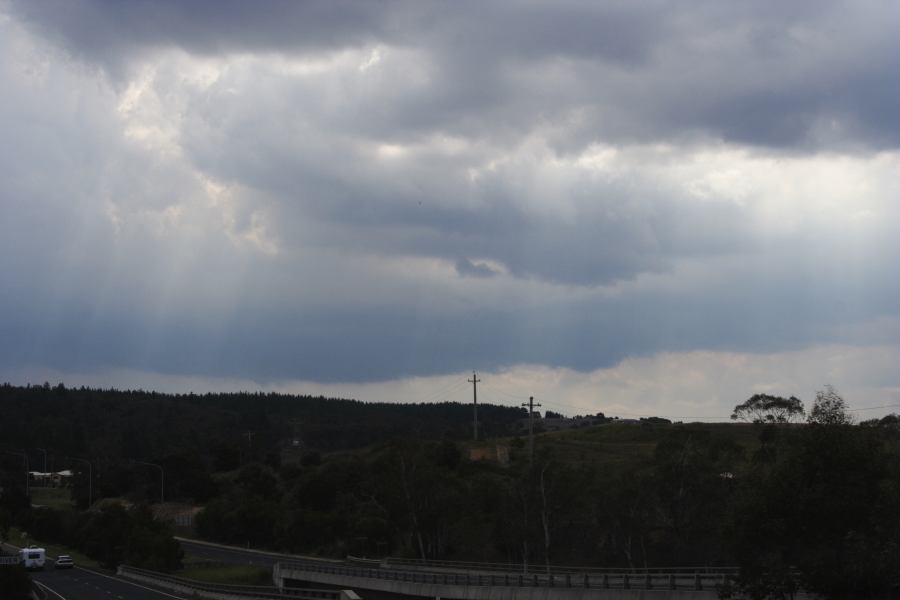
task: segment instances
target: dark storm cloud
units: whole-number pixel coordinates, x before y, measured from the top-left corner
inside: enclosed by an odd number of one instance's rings
[[[317,101],[318,84],[328,87],[329,81],[286,82],[263,77],[263,83],[235,93],[227,79],[204,91],[201,102],[188,108],[180,142],[193,163],[220,180],[239,182],[270,193],[277,224],[286,232],[301,229],[312,217],[323,224],[303,238],[285,235],[285,244],[310,242],[310,235],[320,244],[388,255],[427,255],[455,262],[460,256],[497,261],[515,276],[582,285],[595,285],[633,277],[644,271],[665,271],[680,257],[742,250],[748,243],[748,224],[741,209],[733,203],[692,204],[682,189],[648,179],[646,171],[630,167],[626,173],[611,179],[593,176],[588,169],[568,166],[570,180],[540,192],[542,162],[560,157],[540,146],[517,157],[515,148],[485,146],[448,154],[432,147],[431,137],[409,138],[409,158],[382,160],[372,155],[379,138],[360,134],[365,127],[338,121],[331,127],[332,113]],[[371,109],[368,100],[349,91],[345,110],[351,120]],[[468,171],[499,156],[506,161],[472,179]],[[575,213],[554,207],[560,201],[573,203]]]
[[[598,139],[651,140],[697,134],[747,144],[810,149],[840,141],[894,148],[900,140],[900,90],[895,82],[900,52],[889,24],[898,16],[896,7],[866,2],[763,2],[742,4],[711,2],[422,3],[399,1],[367,2],[274,2],[270,3],[82,0],[78,2],[12,2],[13,14],[80,56],[123,74],[129,61],[170,45],[209,56],[252,51],[304,55],[383,44],[417,51],[428,57],[434,70],[426,86],[410,94],[367,97],[378,116],[361,129],[389,131],[400,137],[404,131],[449,130],[504,140],[532,129],[537,123],[578,117],[577,124],[559,138],[559,148],[567,151]]]
[[[659,13],[664,3],[652,3],[637,7],[624,3],[602,4],[564,1],[551,6],[541,3],[423,3],[412,0],[378,0],[371,2],[320,0],[301,2],[278,0],[257,6],[238,0],[204,0],[186,3],[175,0],[129,0],[114,3],[107,0],[53,1],[43,2],[14,2],[15,13],[44,32],[98,62],[114,61],[121,52],[138,52],[143,47],[175,45],[192,52],[215,54],[237,51],[300,51],[337,49],[382,41],[389,44],[424,43],[428,40],[488,57],[496,53],[533,58],[559,54],[593,58],[600,57],[630,61],[642,55],[647,42],[661,32],[650,17]]]
[[[456,261],[460,255],[496,261],[515,276],[579,285],[597,285],[635,277],[638,273],[666,271],[679,257],[738,252],[752,242],[745,211],[732,203],[692,204],[680,190],[645,181],[637,171],[616,182],[598,182],[576,172],[575,182],[546,192],[546,197],[533,192],[541,177],[530,170],[535,163],[514,164],[489,174],[476,184],[467,183],[456,160],[434,157],[409,163],[399,172],[367,166],[365,157],[355,156],[353,148],[331,145],[316,153],[320,140],[313,138],[308,145],[294,142],[279,144],[275,133],[258,148],[253,141],[228,154],[225,163],[210,162],[206,148],[194,149],[197,161],[222,178],[238,177],[285,199],[276,205],[277,221],[287,230],[294,229],[314,215],[324,225],[309,234],[320,244],[388,255],[425,255]],[[553,206],[562,198],[576,202],[577,218]],[[241,133],[225,133],[223,139],[244,139]],[[535,210],[533,203],[544,205],[544,210]],[[355,165],[349,174],[347,164]]]
[[[174,45],[191,52],[214,54],[226,52],[330,49],[368,43],[394,30],[389,18],[402,16],[402,11],[390,11],[391,2],[309,1],[275,0],[264,5],[255,5],[238,0],[183,2],[176,0],[127,0],[123,1],[93,0],[74,2],[52,0],[48,2],[14,2],[13,7],[16,14],[42,32],[92,61],[109,66],[147,49]]]
[[[364,381],[531,363],[591,370],[637,355],[700,349],[768,352],[842,341],[857,327],[898,316],[893,164],[854,174],[845,190],[829,196],[827,167],[799,174],[779,162],[852,150],[858,158],[900,142],[900,60],[889,8],[878,4],[670,2],[407,3],[88,1],[4,3],[13,24],[0,18],[0,75],[9,87],[0,106],[0,333],[0,365],[92,371],[108,367],[265,380]],[[831,204],[843,207],[833,222],[816,220]],[[851,220],[860,215],[874,223],[855,231]],[[817,176],[825,180],[820,190],[803,186]]]
[[[752,352],[769,352],[800,349],[809,344],[846,341],[836,323],[849,325],[879,316],[895,315],[900,301],[900,286],[890,274],[890,264],[868,268],[864,302],[834,296],[833,288],[842,284],[826,271],[814,275],[798,261],[775,273],[761,262],[730,275],[706,276],[706,286],[666,293],[651,290],[614,297],[596,297],[545,304],[474,308],[460,315],[446,309],[429,294],[415,304],[355,304],[349,307],[297,306],[291,294],[272,294],[265,278],[250,277],[243,283],[266,298],[263,302],[246,297],[243,308],[226,319],[205,315],[200,311],[182,311],[153,322],[139,305],[117,306],[112,310],[99,310],[93,297],[77,290],[69,291],[53,322],[45,323],[49,311],[39,303],[17,307],[17,319],[0,318],[0,329],[8,342],[0,347],[0,362],[6,366],[42,363],[58,369],[94,369],[109,366],[183,374],[226,375],[270,382],[295,377],[317,381],[364,381],[461,371],[476,363],[482,369],[496,369],[515,364],[541,364],[587,370],[611,366],[626,357],[701,349]],[[801,267],[808,275],[800,282],[795,275]]]

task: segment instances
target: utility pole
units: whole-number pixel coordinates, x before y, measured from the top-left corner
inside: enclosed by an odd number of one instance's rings
[[[478,430],[477,407],[477,383],[481,381],[481,380],[477,378],[476,372],[473,369],[473,377],[467,381],[473,384],[473,400],[474,422],[474,440],[477,441],[478,439]]]
[[[93,480],[92,471],[92,464],[89,460],[73,457],[68,457],[69,460],[82,462],[87,464],[89,469],[88,478],[89,485],[89,489],[88,510],[90,510],[92,503],[92,478]]]
[[[43,472],[46,473],[48,472],[47,467],[47,450],[45,449],[39,448],[35,448],[39,451],[43,453]]]
[[[42,481],[44,487],[46,487],[46,483],[47,481],[46,477],[48,473],[47,466],[47,453],[46,449],[36,448],[39,451],[43,453],[43,473],[41,481]]]
[[[163,504],[164,502],[164,472],[163,467],[157,464],[141,461],[134,460],[133,462],[136,464],[149,466],[154,467],[159,469],[161,478],[160,483],[160,503]]]
[[[25,495],[28,496],[29,494],[29,483],[30,471],[28,458],[27,454],[24,450],[20,452],[18,451],[13,451],[7,450],[4,452],[11,454],[17,455],[22,457],[24,462],[25,474]]]
[[[531,396],[528,403],[523,403],[522,406],[528,408],[529,414],[529,463],[533,462],[534,440],[533,424],[534,412],[534,408],[543,406],[540,404],[534,404],[534,398]]]

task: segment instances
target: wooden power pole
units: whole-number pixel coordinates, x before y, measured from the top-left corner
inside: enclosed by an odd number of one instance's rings
[[[535,404],[533,396],[531,396],[528,403],[523,403],[522,406],[528,408],[529,414],[529,461],[533,463],[534,439],[533,425],[534,413],[534,408],[543,406],[540,404]]]
[[[474,423],[474,440],[477,441],[478,439],[478,429],[477,406],[477,383],[481,381],[481,380],[477,378],[476,372],[473,369],[473,377],[467,381],[473,384],[473,401]]]

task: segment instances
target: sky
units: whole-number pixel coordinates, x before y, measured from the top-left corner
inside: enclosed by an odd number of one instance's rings
[[[478,372],[478,401],[517,406],[532,396],[545,408],[566,414],[660,415],[683,420],[727,420],[733,407],[756,393],[798,396],[810,407],[816,391],[833,384],[861,419],[897,412],[900,404],[900,171],[900,5],[880,0],[722,2],[718,0],[509,2],[153,0],[0,0],[0,381],[183,391],[269,390],[381,401],[472,401],[472,371]]]

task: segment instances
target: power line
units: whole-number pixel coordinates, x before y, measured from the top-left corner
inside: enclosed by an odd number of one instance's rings
[[[721,420],[728,421],[731,417],[713,416],[679,416],[660,414],[651,414],[631,413],[614,411],[616,415],[632,417],[642,417],[646,418],[655,417],[667,418],[673,420]],[[583,411],[588,410],[585,406],[576,406],[558,402],[542,399],[543,402],[551,405],[577,409]]]
[[[694,415],[684,416],[678,416],[662,414],[645,414],[620,412],[616,411],[615,414],[623,416],[648,418],[651,417],[658,417],[667,418],[673,420],[708,420],[731,421],[730,416],[698,416]],[[854,412],[874,410],[889,408],[900,408],[900,404],[890,404],[878,406],[857,408],[851,408],[845,409],[849,412]],[[542,399],[544,403],[556,406],[562,406],[582,410],[586,410],[585,408]]]
[[[488,386],[487,383],[482,383],[479,388],[479,393],[483,398],[483,403],[488,402],[499,405],[505,406],[510,405],[511,399],[516,407],[527,396],[515,396],[507,393],[503,393],[496,389]]]
[[[583,406],[577,406],[543,399],[543,402],[556,406],[578,409],[579,410],[589,410]]]
[[[871,407],[860,408],[852,409],[845,409],[849,412],[865,411],[870,410],[874,410],[888,408],[893,408],[900,407],[900,404],[890,404],[886,405]]]
[[[525,396],[523,395],[516,395],[503,391],[502,389],[491,387],[490,390],[492,391],[516,400],[519,401]],[[483,385],[483,388],[488,387],[485,385]]]
[[[633,413],[613,411],[615,415],[629,417],[641,417],[645,418],[656,417],[666,418],[672,420],[678,420],[687,421],[694,420],[699,421],[703,420],[712,421],[729,422],[732,420],[730,415],[705,416],[693,415],[677,415],[637,413]],[[521,400],[522,396],[513,394],[496,387],[482,384],[482,394],[485,395],[486,390],[490,394],[499,394],[506,397],[517,400]],[[541,398],[542,403],[555,407],[561,407],[583,411],[588,411],[591,407],[578,406],[556,401],[553,401]],[[845,409],[849,412],[859,412],[891,408],[900,408],[900,404],[888,404],[886,405]]]
[[[455,380],[441,388],[434,391],[426,397],[427,399],[443,397],[455,391],[457,391],[465,387],[465,382]]]
[[[729,421],[731,420],[730,416],[726,417],[720,416],[679,416],[660,414],[641,414],[631,413],[615,412],[618,415],[633,417],[642,417],[647,418],[658,417],[676,420],[687,420],[691,419],[698,420],[714,420]]]
[[[615,411],[616,415],[632,417],[661,417],[676,420],[710,420],[731,421],[730,416],[679,416],[656,414],[650,414],[628,413]],[[555,401],[551,401],[543,398],[538,398],[545,404],[554,407],[561,407],[573,409],[584,412],[590,411],[593,407],[578,406]],[[491,393],[499,393],[511,398],[520,399],[518,397],[495,388],[489,388],[485,385],[482,385],[482,394],[485,395],[485,390]],[[586,416],[593,415],[588,412]]]
[[[456,380],[451,383],[438,390],[432,392],[424,397],[425,398],[419,401],[424,403],[435,402],[443,398],[454,392],[461,390],[467,384],[463,381]]]

